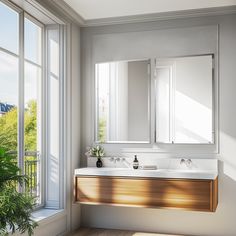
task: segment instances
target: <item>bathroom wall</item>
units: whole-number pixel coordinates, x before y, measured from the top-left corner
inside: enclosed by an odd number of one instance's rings
[[[133,24],[109,26],[90,28],[86,28],[82,30],[82,42],[81,46],[82,50],[83,90],[82,99],[84,99],[83,105],[83,112],[84,118],[82,133],[83,140],[85,145],[82,144],[82,148],[91,145],[94,139],[94,133],[95,113],[94,103],[95,99],[94,94],[94,67],[95,63],[107,61],[141,59],[145,59],[159,57],[173,57],[186,55],[207,54],[214,53],[216,56],[216,63],[218,58],[218,26],[216,22],[206,24],[198,23],[186,24],[186,20],[180,20],[178,21],[171,21],[155,22],[139,24]],[[183,149],[180,145],[175,147],[168,145],[154,145],[156,149],[160,149],[160,151],[174,152],[183,153],[212,153],[218,151],[218,144],[216,139],[216,145],[200,145],[200,150],[197,145],[193,146],[185,145]],[[153,147],[153,145],[120,145],[105,145],[107,153],[119,153],[122,148],[141,148]],[[151,126],[154,127],[154,114],[152,113],[151,117]],[[152,112],[154,112],[154,101],[152,100],[151,104]],[[154,87],[154,82],[152,79],[152,90]],[[151,76],[153,77],[153,63]],[[216,94],[217,92],[217,82],[216,84]],[[216,126],[218,121],[216,120]]]
[[[235,222],[236,214],[236,139],[236,108],[235,104],[236,96],[235,90],[236,86],[235,72],[236,52],[236,15],[224,15],[183,19],[141,23],[84,28],[81,32],[82,68],[82,116],[81,133],[82,141],[81,164],[86,166],[86,159],[84,155],[87,146],[91,145],[94,139],[94,97],[93,93],[94,63],[98,62],[127,59],[139,59],[160,56],[158,57],[195,54],[216,53],[219,75],[219,87],[216,86],[217,97],[215,109],[220,111],[216,118],[219,128],[219,138],[214,145],[172,145],[168,150],[163,146],[147,149],[153,147],[144,145],[133,146],[113,144],[105,145],[107,152],[115,154],[130,155],[137,152],[142,157],[154,156],[158,158],[171,157],[196,157],[200,158],[209,157],[220,159],[219,190],[219,204],[216,213],[208,213],[173,210],[147,209],[124,207],[100,206],[81,206],[82,213],[81,218],[83,226],[137,230],[153,232],[193,235],[236,236]]]
[[[67,188],[66,194],[67,198],[67,215],[68,213],[67,222],[67,228],[73,230],[77,229],[80,225],[80,206],[74,203],[73,189],[74,185],[73,186],[74,177],[73,173],[74,169],[79,167],[80,164],[78,156],[80,155],[81,147],[80,143],[81,143],[80,127],[81,107],[81,99],[80,95],[81,85],[80,74],[81,70],[80,65],[80,28],[72,23],[71,40],[71,58],[69,59],[71,64],[71,81],[70,86],[67,91],[70,92],[70,98],[68,98],[68,106],[71,106],[69,117],[71,119],[69,122],[71,133],[70,139],[67,139],[69,148],[71,152],[71,157],[67,156],[66,160],[67,166],[67,181],[72,185],[66,184]]]

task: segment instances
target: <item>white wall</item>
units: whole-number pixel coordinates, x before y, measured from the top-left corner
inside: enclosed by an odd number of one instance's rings
[[[159,57],[195,54],[215,53],[219,58],[219,109],[220,113],[219,134],[219,155],[213,154],[218,151],[217,144],[212,149],[201,146],[171,146],[173,157],[184,155],[192,158],[221,157],[219,180],[219,204],[216,213],[190,212],[174,210],[147,209],[104,206],[82,206],[82,225],[94,227],[126,229],[167,233],[194,235],[235,236],[236,232],[235,220],[236,216],[236,179],[230,178],[236,176],[236,127],[235,123],[236,109],[235,103],[236,97],[235,89],[236,87],[235,72],[236,50],[235,44],[236,40],[236,15],[228,15],[174,20],[134,24],[85,28],[82,31],[82,97],[83,101],[82,108],[82,165],[86,164],[84,153],[87,146],[92,145],[94,134],[94,123],[93,68],[95,62],[146,58],[159,56]],[[113,152],[120,152],[125,147],[131,147],[126,145],[105,145],[106,150]],[[139,155],[163,157],[163,152],[146,154],[137,149]],[[132,148],[146,147],[141,145]],[[167,152],[164,156],[170,156]]]
[[[68,169],[67,175],[69,184],[71,183],[70,187],[68,190],[68,207],[70,208],[68,212],[69,216],[68,220],[70,224],[70,229],[73,230],[77,229],[80,225],[80,207],[78,204],[74,204],[74,198],[73,193],[74,187],[73,183],[74,179],[74,169],[79,167],[81,147],[81,122],[80,124],[81,116],[81,89],[80,72],[81,74],[80,65],[80,28],[72,23],[71,42],[71,88],[70,86],[71,92],[71,103],[67,104],[71,107],[71,124],[70,128],[71,132],[71,140],[68,140],[68,145],[71,149],[71,164]]]

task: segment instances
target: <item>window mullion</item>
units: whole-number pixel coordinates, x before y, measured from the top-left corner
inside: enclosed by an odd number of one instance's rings
[[[0,51],[8,54],[16,58],[18,58],[18,55],[13,52],[10,51],[4,48],[0,47]]]
[[[19,90],[18,97],[18,164],[22,171],[23,174],[24,172],[24,154],[25,156],[24,147],[24,12],[19,13],[19,73],[18,92]]]
[[[39,166],[38,170],[41,173],[39,178],[40,180],[40,190],[39,188],[40,193],[41,203],[40,205],[44,207],[45,206],[46,182],[46,159],[47,137],[47,88],[47,84],[46,80],[47,76],[47,71],[46,67],[47,63],[46,54],[47,51],[46,46],[46,33],[45,26],[43,26],[42,28],[41,41],[42,39],[41,56],[41,66],[42,70],[41,79],[41,103],[40,108],[42,113],[41,114],[41,135],[40,140],[41,144],[39,160],[40,165]]]
[[[60,196],[59,201],[59,206],[60,208],[64,208],[65,201],[64,200],[64,175],[63,171],[64,165],[66,162],[63,163],[64,153],[65,148],[64,143],[65,145],[65,138],[64,140],[65,135],[63,127],[64,127],[65,123],[65,116],[63,115],[67,114],[64,111],[65,106],[64,101],[64,90],[65,86],[64,81],[65,69],[63,65],[64,65],[64,58],[65,54],[64,49],[64,26],[60,24],[59,29],[59,69],[60,67],[59,76],[59,97],[60,101],[59,102],[60,106],[59,113],[60,121],[59,119],[60,127],[59,125],[60,134],[59,132],[60,139],[59,141],[60,145],[59,156],[60,154],[59,161],[59,192]]]

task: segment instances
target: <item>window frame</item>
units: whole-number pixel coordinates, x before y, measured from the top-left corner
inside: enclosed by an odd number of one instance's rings
[[[41,128],[40,126],[41,134],[40,140],[41,144],[41,150],[39,158],[40,164],[40,204],[37,205],[34,210],[38,210],[47,207],[45,208],[65,209],[65,196],[64,191],[65,187],[64,174],[65,169],[64,164],[65,163],[64,154],[66,151],[66,146],[64,134],[66,125],[65,120],[66,115],[64,113],[65,107],[65,97],[64,78],[66,74],[66,64],[63,56],[66,55],[66,29],[64,29],[65,23],[55,22],[55,25],[58,25],[59,41],[59,108],[60,106],[59,115],[59,146],[60,144],[59,153],[59,207],[54,207],[46,204],[47,200],[47,178],[48,172],[47,168],[48,146],[47,142],[49,138],[48,116],[48,111],[47,98],[49,97],[48,80],[47,64],[48,58],[47,27],[51,27],[53,25],[46,25],[31,15],[22,8],[6,0],[0,0],[0,2],[18,13],[18,30],[19,36],[18,54],[15,53],[1,47],[0,50],[18,59],[18,109],[17,120],[18,124],[17,131],[17,143],[18,141],[17,152],[18,165],[24,174],[24,160],[25,156],[24,145],[24,121],[25,83],[25,63],[29,63],[41,69],[41,105],[40,109],[41,113]],[[41,28],[41,65],[25,58],[24,51],[24,26],[25,18],[29,20]],[[19,191],[24,191],[24,189],[20,186]]]
[[[49,37],[49,30],[58,30],[59,49],[58,47],[59,58],[58,63],[59,63],[58,74],[58,79],[59,91],[58,89],[59,97],[59,135],[59,153],[58,158],[59,162],[58,167],[59,174],[58,179],[59,183],[58,194],[58,201],[52,202],[49,198],[49,193],[48,188],[50,188],[49,181],[44,180],[44,199],[45,197],[44,204],[45,208],[63,209],[65,206],[65,200],[64,191],[65,187],[64,174],[65,164],[64,155],[66,147],[65,146],[64,128],[65,126],[64,120],[65,100],[64,94],[65,94],[64,88],[65,66],[64,58],[65,42],[66,42],[64,32],[63,26],[59,25],[49,25],[45,27],[45,51],[46,49],[45,58],[45,77],[47,78],[45,81],[45,99],[48,103],[45,103],[45,128],[47,131],[45,135],[45,158],[44,160],[45,174],[44,176],[47,180],[51,173],[50,166],[50,125],[50,107],[51,103],[50,98],[50,79],[51,75],[50,68],[50,49],[48,41]]]

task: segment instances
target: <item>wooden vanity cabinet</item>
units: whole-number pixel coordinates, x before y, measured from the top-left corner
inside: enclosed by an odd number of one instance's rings
[[[218,202],[218,179],[213,180],[191,179],[176,179],[154,178],[118,177],[96,176],[77,176],[75,179],[75,201],[86,204],[103,204],[129,206],[144,207],[172,208],[188,210],[215,212]]]

